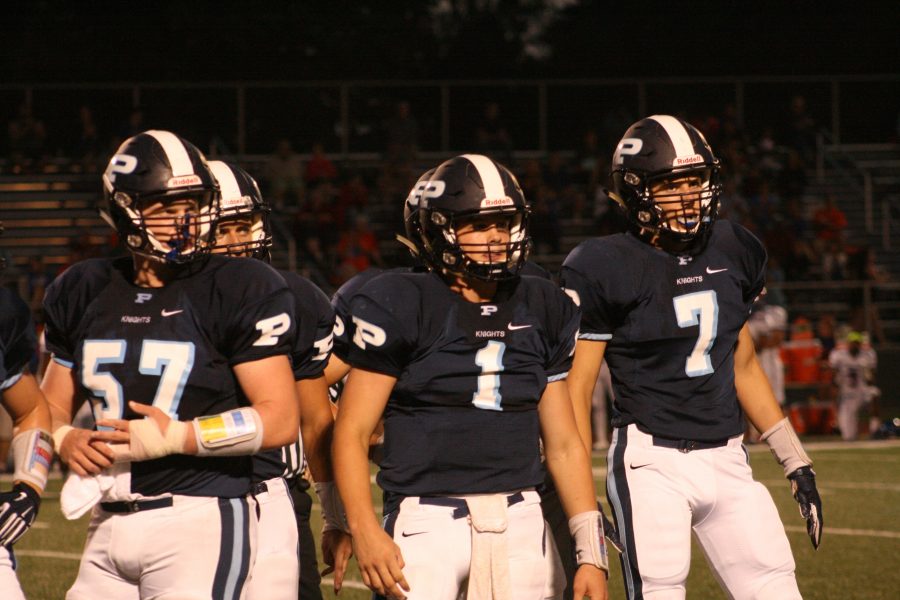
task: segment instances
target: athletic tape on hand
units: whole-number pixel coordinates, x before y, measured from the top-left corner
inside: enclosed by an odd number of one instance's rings
[[[13,479],[17,481],[26,482],[42,492],[46,485],[53,456],[53,439],[50,433],[46,430],[34,428],[22,431],[13,438],[10,446],[13,457],[15,468]]]
[[[129,421],[129,434],[130,438],[127,455],[117,456],[115,461],[119,462],[124,458],[133,462],[155,459],[174,454],[183,454],[185,449],[185,440],[187,433],[188,423],[175,420],[170,421],[164,435],[160,430],[155,420],[148,418]]]
[[[587,511],[574,516],[568,522],[570,532],[575,542],[576,560],[577,565],[590,564],[608,573],[609,569],[608,562],[608,557],[601,515],[600,511]]]

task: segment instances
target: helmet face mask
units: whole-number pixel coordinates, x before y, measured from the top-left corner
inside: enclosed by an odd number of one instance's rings
[[[512,173],[501,165],[482,155],[462,155],[446,161],[436,168],[427,183],[417,186],[421,191],[418,200],[418,226],[407,228],[408,233],[413,235],[421,257],[430,267],[438,272],[487,281],[496,281],[516,277],[527,257],[529,242],[527,233],[528,211],[520,186]],[[495,232],[489,236],[471,233],[472,229]]]
[[[683,121],[666,115],[654,115],[632,125],[618,145],[613,160],[610,195],[622,207],[632,229],[643,240],[653,240],[654,244],[671,253],[697,253],[702,251],[717,215],[719,198],[722,188],[719,163],[700,131]]]
[[[185,264],[206,256],[212,247],[212,234],[218,214],[219,189],[202,153],[189,142],[167,131],[149,130],[126,140],[111,159],[103,176],[105,202],[100,214],[117,232],[133,254],[172,264]]]
[[[211,161],[210,166],[219,184],[221,191],[220,216],[217,224],[214,252],[237,257],[250,257],[269,261],[273,238],[270,219],[271,208],[263,198],[255,179],[239,166],[218,161]],[[222,235],[227,228],[239,240],[228,242]]]

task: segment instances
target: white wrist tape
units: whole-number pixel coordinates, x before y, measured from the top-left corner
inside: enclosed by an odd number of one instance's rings
[[[334,482],[315,482],[315,488],[321,504],[323,513],[323,531],[338,530],[349,532],[349,527],[347,523],[345,511],[338,491]]]
[[[760,439],[768,444],[772,453],[783,468],[786,476],[799,468],[805,466],[811,466],[812,462],[805,452],[798,437],[788,419],[784,418],[762,434]]]
[[[199,456],[234,456],[251,455],[257,453],[262,444],[263,436],[263,424],[257,411],[250,406],[213,415],[194,418],[193,425]]]
[[[51,434],[46,430],[35,428],[22,431],[13,438],[10,446],[14,462],[14,481],[27,482],[42,492],[45,488],[53,455],[53,443]]]
[[[70,425],[63,425],[55,430],[52,435],[55,450],[58,454],[62,444],[62,443],[67,434],[75,428]]]
[[[160,430],[156,422],[149,418],[133,420],[129,422],[129,440],[127,451],[115,448],[125,444],[109,444],[116,452],[115,462],[134,462],[155,459],[174,454],[183,454],[185,450],[185,440],[187,433],[188,423],[175,420],[170,421],[164,435]]]
[[[587,564],[592,565],[604,571],[609,571],[607,550],[601,515],[600,511],[587,511],[576,515],[569,519],[568,526],[575,543],[576,561],[578,565]]]

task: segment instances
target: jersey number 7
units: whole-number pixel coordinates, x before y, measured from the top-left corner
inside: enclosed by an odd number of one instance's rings
[[[697,341],[691,353],[687,358],[685,364],[685,372],[688,377],[696,377],[710,374],[714,371],[710,358],[710,354],[716,338],[718,323],[718,307],[716,293],[713,289],[674,297],[673,302],[678,326],[684,328],[699,325],[699,332]]]

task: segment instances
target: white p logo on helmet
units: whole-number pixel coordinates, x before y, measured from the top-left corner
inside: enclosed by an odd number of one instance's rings
[[[638,154],[642,150],[643,144],[643,140],[639,138],[624,138],[619,143],[614,155],[614,164],[622,164],[624,161],[624,156],[628,155],[629,156]]]
[[[438,198],[443,194],[446,187],[445,181],[440,180],[432,180],[423,182],[416,184],[407,200],[409,206],[419,206],[421,201],[431,198]]]
[[[117,174],[130,174],[136,169],[138,161],[136,157],[124,154],[117,154],[112,157],[109,163],[106,171],[104,175],[110,182],[114,182]]]

